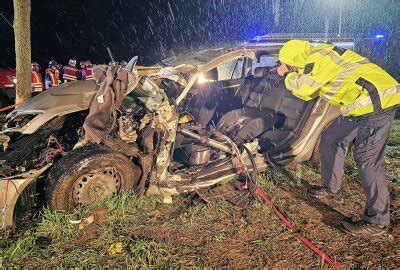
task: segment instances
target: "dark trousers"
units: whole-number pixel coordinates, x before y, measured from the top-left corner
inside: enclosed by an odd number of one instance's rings
[[[341,189],[346,149],[354,140],[354,157],[359,171],[364,193],[366,197],[366,209],[364,215],[364,220],[374,224],[383,225],[387,226],[390,222],[389,197],[384,162],[386,144],[390,133],[391,124],[394,118],[395,111],[388,112],[352,119],[341,116],[336,119],[322,134],[320,147],[322,171],[322,176],[323,186],[327,188],[332,192],[337,192]]]

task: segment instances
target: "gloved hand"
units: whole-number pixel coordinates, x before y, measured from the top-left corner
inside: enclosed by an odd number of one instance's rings
[[[278,67],[277,71],[278,75],[283,76],[290,71],[289,70],[289,69],[287,65],[283,63]]]

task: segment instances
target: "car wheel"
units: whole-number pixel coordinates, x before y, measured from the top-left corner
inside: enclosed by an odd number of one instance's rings
[[[69,211],[74,209],[79,205],[87,205],[109,196],[118,194],[124,191],[135,187],[141,175],[141,169],[130,161],[126,156],[103,146],[93,144],[78,149],[71,152],[57,162],[49,173],[45,190],[46,200],[51,210],[65,210]]]

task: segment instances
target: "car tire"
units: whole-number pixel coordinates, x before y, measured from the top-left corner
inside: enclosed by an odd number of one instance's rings
[[[104,146],[93,144],[72,151],[58,161],[49,172],[45,190],[46,201],[51,210],[63,210],[70,211],[74,209],[79,205],[87,205],[111,195],[115,195],[135,187],[141,176],[141,169],[123,154],[114,151]]]

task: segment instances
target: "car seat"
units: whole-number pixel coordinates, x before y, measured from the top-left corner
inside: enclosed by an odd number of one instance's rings
[[[255,68],[254,75],[247,77],[235,94],[241,98],[242,108],[233,110],[225,114],[219,121],[217,125],[218,129],[229,134],[237,141],[241,141],[252,140],[264,132],[274,127],[280,118],[274,110],[273,108],[277,98],[275,93],[271,93],[271,87],[267,75],[270,69],[262,67]],[[270,106],[261,106],[264,95],[269,95],[273,97],[267,100],[270,104]]]

